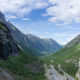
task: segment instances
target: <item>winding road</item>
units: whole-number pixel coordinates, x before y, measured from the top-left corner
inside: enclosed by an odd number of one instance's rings
[[[64,75],[62,75],[55,70],[53,66],[54,65],[50,65],[50,69],[48,69],[46,64],[44,64],[46,72],[45,74],[48,79],[49,80],[67,80],[68,77],[68,80],[75,80],[73,77],[64,72]]]

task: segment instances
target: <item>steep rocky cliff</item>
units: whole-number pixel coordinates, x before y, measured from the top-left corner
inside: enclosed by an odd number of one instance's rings
[[[1,11],[0,14],[0,20],[1,20],[5,21],[5,17],[3,13]]]
[[[6,26],[7,25],[4,25],[0,20],[0,58],[6,59],[7,58],[10,56],[16,56],[19,50],[19,49],[16,42],[14,41],[9,30]],[[4,18],[3,17],[3,19],[4,19]]]

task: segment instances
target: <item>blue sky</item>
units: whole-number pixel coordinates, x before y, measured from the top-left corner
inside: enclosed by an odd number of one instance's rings
[[[58,43],[63,44],[63,45],[67,43],[79,34],[80,34],[80,5],[79,7],[80,3],[80,0],[62,0],[64,1],[60,0],[16,0],[12,1],[8,0],[0,0],[0,11],[2,11],[6,16],[7,20],[11,21],[12,23],[24,33],[26,34],[30,34],[28,33],[44,38],[42,37],[48,38],[52,38],[58,42]]]

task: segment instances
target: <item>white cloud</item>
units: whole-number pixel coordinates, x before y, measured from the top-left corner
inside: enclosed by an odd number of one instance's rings
[[[51,16],[49,19],[49,21],[56,23],[62,23],[67,24],[72,22],[73,21],[78,22],[79,24],[80,20],[79,18],[80,16],[80,0],[0,0],[0,11],[4,12],[13,13],[19,16],[23,16],[25,14],[29,14],[32,10],[39,9],[48,8],[46,10],[46,14],[43,14],[43,16]]]
[[[32,19],[29,18],[22,18],[23,21],[28,21]]]
[[[79,33],[67,33],[69,32],[65,33],[66,32],[62,33],[57,33],[53,34],[54,37],[57,42],[63,45],[67,44],[67,43],[76,37]]]
[[[0,11],[5,12],[16,13],[14,14],[22,15],[30,13],[32,10],[37,9],[46,8],[44,7],[48,6],[47,0],[0,0]]]
[[[47,11],[47,15],[51,16],[49,20],[53,22],[60,23],[71,23],[71,22],[76,20],[76,18],[80,17],[80,0],[48,0],[50,5],[51,5],[51,6],[47,8],[46,13]]]
[[[80,17],[79,17],[74,20],[78,23],[80,23]]]
[[[16,19],[17,17],[13,15],[10,15],[6,17],[13,19]]]
[[[52,17],[48,19],[50,20],[48,21],[55,22],[56,22],[57,18],[56,17]]]

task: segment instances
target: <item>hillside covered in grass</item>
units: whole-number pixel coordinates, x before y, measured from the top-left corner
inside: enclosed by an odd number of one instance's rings
[[[46,77],[44,75],[44,71],[45,73],[44,68],[42,62],[41,62],[36,58],[35,57],[23,52],[21,52],[18,56],[14,57],[11,57],[6,60],[1,60],[0,63],[0,70],[1,68],[0,72],[3,70],[8,71],[8,73],[12,74],[14,76],[13,79],[14,80],[46,80]]]
[[[24,50],[22,48],[17,41],[14,40],[10,30],[8,28],[6,24],[3,23],[5,22],[0,21],[0,80],[46,80],[46,77],[44,75],[45,71],[44,69],[43,62],[42,62],[37,58],[35,57],[37,56],[33,56],[28,52],[28,48],[26,48],[27,50],[25,53]],[[21,51],[23,50],[23,52]]]
[[[80,56],[80,44],[77,44],[73,46],[68,47],[70,46],[67,47],[66,45],[63,49],[60,50],[56,53],[43,59],[46,64],[53,64],[54,65],[57,70],[60,63],[62,69],[69,74],[75,77],[76,74],[78,70],[79,65],[78,67],[78,63]]]

